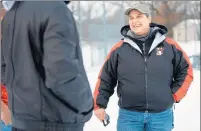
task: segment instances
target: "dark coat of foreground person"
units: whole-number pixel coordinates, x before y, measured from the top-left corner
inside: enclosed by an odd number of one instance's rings
[[[78,33],[73,16],[70,10],[66,7],[66,3],[61,1],[31,1],[23,1],[25,2],[16,1],[4,17],[2,24],[2,44],[1,77],[1,81],[7,88],[9,99],[9,108],[12,114],[12,125],[16,130],[35,131],[58,131],[62,130],[69,131],[82,131],[85,122],[86,122],[92,117],[93,103],[93,99],[91,91],[84,67],[79,42]]]

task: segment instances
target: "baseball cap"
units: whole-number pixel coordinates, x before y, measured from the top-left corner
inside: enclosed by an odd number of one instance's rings
[[[143,13],[143,14],[147,14],[150,15],[151,14],[151,10],[149,5],[148,4],[144,4],[140,3],[141,4],[135,4],[133,7],[129,8],[125,11],[125,15],[129,15],[129,13],[133,10],[137,10]]]

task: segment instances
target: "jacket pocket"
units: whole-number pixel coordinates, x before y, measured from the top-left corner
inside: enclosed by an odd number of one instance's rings
[[[171,88],[169,86],[169,93],[171,94],[171,98],[172,98],[175,103],[176,101],[174,97],[174,93],[173,95]]]
[[[73,123],[83,123],[88,121],[92,116],[93,107],[90,111],[87,111],[89,112],[82,114],[84,113],[79,113],[72,110],[65,106],[64,104],[60,103],[59,106],[59,113],[60,121],[62,121],[64,123],[70,123],[68,122]]]
[[[124,96],[123,90],[124,86],[122,86],[120,90],[120,94],[119,101],[121,107],[123,107],[123,96],[124,98],[123,94]]]
[[[122,106],[122,94],[120,94],[119,97],[119,105]]]

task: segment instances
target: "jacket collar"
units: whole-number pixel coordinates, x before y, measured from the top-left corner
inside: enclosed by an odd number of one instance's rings
[[[3,5],[6,10],[10,10],[14,4],[16,2],[14,1],[2,1],[2,3]]]

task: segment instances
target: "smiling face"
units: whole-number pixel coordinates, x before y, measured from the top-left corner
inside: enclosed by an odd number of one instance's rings
[[[137,10],[132,10],[131,12],[130,10],[129,17],[129,24],[130,28],[134,33],[138,35],[142,35],[142,36],[147,34],[148,33],[150,28],[151,18],[150,16],[147,16],[141,12]]]

